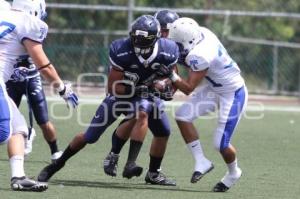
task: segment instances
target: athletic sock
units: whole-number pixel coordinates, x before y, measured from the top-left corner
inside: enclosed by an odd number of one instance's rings
[[[53,154],[57,152],[58,152],[57,140],[56,139],[53,141],[47,141],[48,144],[50,148],[51,152],[51,154]]]
[[[17,178],[25,176],[24,165],[24,157],[21,155],[15,155],[13,156],[9,159],[11,171],[12,178],[17,177]]]
[[[227,163],[228,170],[230,175],[232,175],[236,174],[238,167],[237,159],[234,160],[234,161],[228,164]]]
[[[205,172],[207,168],[208,169],[210,165],[207,164],[211,164],[209,160],[208,161],[204,155],[201,145],[200,141],[198,139],[187,144],[188,149],[189,149],[193,156],[195,161],[195,166],[194,170],[196,171]]]
[[[64,151],[61,157],[58,159],[56,161],[57,164],[65,164],[65,162],[75,154],[79,151],[71,149],[70,145],[68,145],[68,146]]]
[[[151,155],[150,156],[150,161],[149,168],[149,172],[158,172],[158,171],[160,168],[163,157],[155,157]]]
[[[112,136],[112,145],[111,152],[113,152],[115,154],[119,154],[122,149],[124,145],[127,141],[127,139],[123,139],[119,137],[116,133],[116,130],[115,130]]]
[[[127,164],[129,163],[136,162],[138,155],[142,146],[143,142],[134,140],[130,140],[129,152],[128,153]]]

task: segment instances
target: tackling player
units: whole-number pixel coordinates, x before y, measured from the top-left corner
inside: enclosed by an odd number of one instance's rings
[[[129,149],[127,161],[123,170],[122,176],[129,179],[135,176],[139,176],[142,174],[143,168],[136,164],[136,161],[144,140],[145,136],[140,133],[138,135],[130,133],[135,122],[134,120],[129,121],[124,119],[119,125],[112,135],[112,147],[109,154],[104,161],[104,170],[106,174],[113,176],[117,176],[117,165],[119,157],[119,154],[130,135],[131,137]],[[172,11],[168,10],[161,10],[156,12],[154,16],[159,22],[161,27],[161,37],[166,38],[168,35],[168,26],[177,19],[179,18],[178,14]],[[155,151],[156,155],[156,161],[161,161],[165,150],[162,146],[164,146],[164,138],[159,139],[158,137],[154,137],[150,150]],[[158,127],[155,131],[159,131]]]
[[[11,169],[11,187],[13,190],[26,191],[43,191],[48,188],[48,184],[35,181],[25,176],[24,167],[24,141],[28,134],[28,130],[26,122],[23,116],[7,93],[5,83],[10,79],[12,75],[21,79],[25,79],[29,73],[27,68],[14,68],[18,63],[19,58],[23,56],[30,56],[44,78],[51,82],[63,99],[75,105],[77,104],[77,98],[70,87],[68,87],[62,82],[55,69],[45,54],[42,47],[42,43],[47,34],[48,26],[41,19],[46,14],[45,9],[45,0],[14,0],[12,4],[12,9],[7,11],[0,11],[0,24],[1,28],[0,35],[0,144],[7,143],[9,160]]]
[[[181,79],[177,74],[165,67],[160,68],[161,72],[169,76],[175,86],[180,90],[187,95],[195,91],[189,100],[182,105],[176,112],[176,121],[183,137],[195,160],[195,170],[190,181],[194,184],[213,168],[213,164],[204,156],[199,139],[198,134],[193,122],[197,118],[217,109],[219,110],[218,117],[218,124],[214,134],[214,146],[221,154],[228,167],[228,171],[218,184],[216,184],[213,191],[218,192],[225,192],[235,184],[241,176],[242,170],[238,167],[236,155],[236,150],[230,142],[236,127],[246,106],[248,97],[247,89],[237,64],[229,55],[215,34],[206,28],[199,26],[197,22],[190,18],[180,18],[171,24],[168,37],[173,40],[178,44],[185,64],[189,69],[189,75],[187,80]],[[198,88],[199,83],[205,79],[204,85]]]
[[[166,114],[161,108],[161,100],[153,95],[149,88],[156,77],[156,73],[162,64],[172,67],[176,64],[179,55],[179,51],[176,43],[170,40],[160,38],[160,27],[159,22],[152,16],[148,15],[144,15],[136,19],[132,26],[130,33],[130,37],[116,40],[111,44],[109,53],[111,68],[108,79],[108,91],[107,96],[99,107],[88,128],[84,133],[79,133],[70,143],[62,155],[58,160],[44,168],[40,173],[38,177],[39,181],[47,181],[58,171],[64,166],[67,160],[77,153],[88,144],[95,143],[108,127],[122,114],[126,115],[129,119],[135,116],[135,122],[132,128],[132,134],[145,136],[149,125],[157,141],[161,143],[162,153],[160,156],[156,156],[157,151],[151,147],[149,170],[146,175],[145,179],[146,183],[174,186],[175,182],[169,179],[157,169],[160,167],[162,159],[170,133],[170,126]],[[110,159],[106,162],[110,164]]]
[[[36,135],[33,126],[32,116],[33,114],[37,123],[40,127],[43,133],[44,137],[48,144],[50,148],[51,154],[51,161],[55,160],[61,156],[62,152],[58,150],[56,135],[55,129],[52,123],[49,121],[47,104],[46,99],[42,85],[41,78],[40,74],[36,67],[33,63],[31,58],[27,55],[18,57],[18,63],[13,67],[23,67],[27,68],[28,76],[24,79],[20,80],[18,76],[13,75],[10,80],[6,82],[6,87],[9,97],[13,100],[15,104],[19,107],[23,95],[26,95],[27,100],[28,104],[30,125],[29,126],[29,131],[31,131],[29,134],[28,139],[25,140],[25,155],[28,155],[32,150],[32,144],[33,140]]]

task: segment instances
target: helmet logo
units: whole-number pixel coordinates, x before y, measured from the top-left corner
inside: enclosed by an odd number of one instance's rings
[[[148,32],[147,31],[137,30],[136,29],[135,35],[137,35],[138,37],[138,35],[146,37],[148,37]]]

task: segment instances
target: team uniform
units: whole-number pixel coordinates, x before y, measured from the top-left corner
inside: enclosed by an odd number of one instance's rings
[[[23,57],[28,55],[25,48],[22,44],[23,39],[29,39],[38,42],[42,43],[45,38],[47,33],[48,27],[45,23],[36,17],[22,12],[4,11],[0,13],[0,86],[0,108],[0,143],[6,142],[9,138],[12,133],[18,133],[22,132],[26,136],[28,132],[26,122],[24,118],[10,97],[8,96],[5,83],[9,80],[14,73],[15,66],[18,67],[18,60]]]
[[[163,109],[162,99],[151,95],[145,97],[135,96],[128,98],[121,98],[110,93],[109,93],[97,110],[95,115],[90,125],[85,134],[85,139],[88,143],[92,143],[98,140],[98,139],[105,130],[111,124],[122,114],[127,116],[134,115],[138,111],[145,111],[149,116],[149,128],[155,136],[169,136],[170,132],[170,127],[168,119]],[[124,72],[125,79],[131,82],[136,86],[141,85],[148,81],[161,65],[172,66],[177,62],[179,54],[179,50],[175,42],[167,39],[160,39],[155,43],[152,55],[146,60],[135,54],[130,38],[123,39],[120,39],[113,42],[110,47],[110,62],[112,67],[117,70]]]
[[[219,110],[218,117],[218,125],[214,133],[214,145],[217,150],[222,150],[228,147],[235,128],[237,125],[246,106],[248,97],[247,89],[240,73],[240,69],[233,59],[229,55],[217,37],[209,30],[203,27],[200,28],[202,37],[200,41],[189,53],[185,59],[185,65],[189,67],[192,71],[202,71],[207,69],[206,79],[203,85],[199,86],[188,101],[183,104],[176,112],[176,119],[181,121],[190,122],[194,121],[197,118],[217,109]]]

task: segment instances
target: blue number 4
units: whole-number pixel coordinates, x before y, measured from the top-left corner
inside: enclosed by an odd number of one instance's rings
[[[4,30],[1,32],[0,33],[0,39],[2,38],[13,31],[14,30],[16,26],[13,24],[3,21],[1,22],[0,23],[0,30]],[[1,28],[4,27],[4,29]]]

